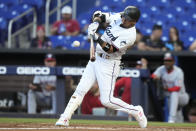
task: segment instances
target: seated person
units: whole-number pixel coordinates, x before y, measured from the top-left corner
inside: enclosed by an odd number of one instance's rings
[[[152,34],[149,36],[144,36],[141,42],[138,43],[138,47],[142,47],[141,49],[139,48],[137,49],[140,50],[144,50],[155,51],[166,50],[166,47],[165,49],[164,44],[162,40],[161,41],[162,31],[162,26],[158,25],[154,25],[152,30]]]
[[[192,51],[196,52],[196,40],[190,45],[189,50]]]
[[[45,30],[44,26],[38,26],[37,29],[37,37],[32,40],[31,43],[30,47],[32,48],[47,49],[51,49],[52,48],[52,44],[49,38],[50,37],[45,36]]]
[[[177,28],[173,26],[173,27],[170,28],[169,33],[169,41],[166,42],[165,46],[167,49],[168,50],[180,51],[183,50],[183,43],[180,39],[179,34],[179,32]]]
[[[101,103],[100,99],[100,95],[97,81],[93,86],[88,92],[85,96],[84,98],[81,106],[81,110],[82,114],[92,114],[92,111],[94,107],[103,107],[103,105]]]
[[[54,75],[50,75],[44,76],[46,75],[40,76],[42,75],[36,75],[33,80],[33,83],[29,84],[28,99],[28,113],[30,114],[34,114],[38,111],[37,110],[38,105],[43,106],[49,107],[52,106],[52,110],[42,111],[44,113],[55,114],[56,112],[56,90],[55,92],[56,86],[56,76]],[[55,67],[56,63],[56,59],[55,59],[54,55],[50,54],[47,54],[45,60],[44,59],[45,66],[50,67]]]
[[[73,19],[72,18],[72,8],[70,6],[67,6],[63,7],[61,11],[62,15],[62,20],[58,21],[55,22],[52,27],[51,32],[52,35],[58,35],[71,36],[75,36],[79,34],[80,30],[79,24],[78,21],[77,21]]]

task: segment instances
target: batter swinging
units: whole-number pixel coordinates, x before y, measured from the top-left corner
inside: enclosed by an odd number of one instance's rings
[[[102,104],[107,107],[125,112],[133,116],[139,123],[140,127],[145,128],[147,125],[147,120],[144,114],[143,110],[141,106],[136,106],[130,105],[124,102],[120,99],[114,97],[113,95],[116,78],[118,77],[120,69],[121,57],[126,52],[127,48],[133,45],[135,41],[136,37],[136,32],[135,25],[139,19],[140,15],[139,9],[133,6],[129,6],[125,8],[124,12],[113,14],[107,13],[103,13],[100,11],[96,11],[93,16],[93,23],[89,24],[88,32],[89,38],[91,35],[97,43],[96,50],[96,60],[93,62],[89,61],[84,72],[75,92],[72,96],[64,112],[56,123],[57,126],[69,126],[69,121],[72,115],[81,103],[85,95],[97,80],[100,90],[100,99]],[[109,25],[102,36],[99,36],[96,32],[98,27],[101,22],[109,23]]]

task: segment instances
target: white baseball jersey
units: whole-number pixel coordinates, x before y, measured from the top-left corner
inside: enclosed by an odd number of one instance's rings
[[[121,16],[120,13],[115,13],[117,14],[110,15],[110,17],[106,17],[106,21],[109,22],[110,25],[107,27],[104,33],[101,38],[104,41],[117,48],[119,50],[114,53],[109,54],[105,52],[99,44],[97,44],[96,51],[98,53],[104,53],[113,58],[117,59],[121,59],[121,56],[126,53],[127,48],[133,45],[136,39],[136,31],[135,26],[131,28],[124,28],[119,25],[122,24]]]
[[[51,96],[51,91],[47,91],[45,88],[46,85],[50,85],[56,87],[56,76],[52,75],[48,76],[35,76],[33,82],[33,84],[40,84],[41,87],[44,95],[49,96]]]
[[[185,93],[184,77],[184,74],[182,70],[182,69],[174,65],[174,68],[172,72],[168,73],[164,65],[163,65],[156,69],[155,73],[154,71],[154,74],[162,79],[163,85],[165,85],[169,88],[171,88],[175,86],[179,86],[180,87],[180,91],[178,92],[183,93]]]

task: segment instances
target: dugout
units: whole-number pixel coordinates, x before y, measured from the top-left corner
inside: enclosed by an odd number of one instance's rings
[[[44,66],[43,59],[46,53],[51,52],[49,53],[53,53],[56,55],[57,63],[58,66],[85,66],[89,59],[89,53],[90,52],[81,50],[77,51],[65,50],[60,50],[56,49],[52,50],[26,49],[0,49],[0,52],[1,66],[13,65],[38,66]],[[196,67],[196,63],[195,59],[196,55],[194,52],[184,51],[180,51],[182,52],[172,52],[178,59],[178,64],[184,71],[186,88],[191,97],[191,99],[196,99],[195,93],[196,91],[195,85],[196,85],[193,74],[196,72],[195,67]],[[150,72],[154,72],[155,68],[162,64],[162,60],[164,52],[139,51],[135,51],[129,50],[131,51],[128,51],[127,55],[123,56],[123,61],[127,67],[130,67],[134,62],[142,57],[146,58],[148,60]],[[144,101],[139,101],[142,99],[138,99],[144,96],[144,94],[134,93],[132,99],[136,99],[133,104],[143,103],[145,107]],[[61,79],[58,83],[61,85],[63,82]],[[140,92],[142,91],[136,89],[136,90],[132,92]],[[63,110],[59,110],[60,113]],[[145,108],[147,107],[148,106],[147,104]],[[1,90],[2,92],[2,87]],[[135,95],[138,94],[140,95]],[[61,105],[64,106],[66,105]]]

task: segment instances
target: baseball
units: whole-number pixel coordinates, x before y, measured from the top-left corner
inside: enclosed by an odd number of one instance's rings
[[[71,44],[75,47],[79,47],[80,46],[80,42],[76,40]]]

